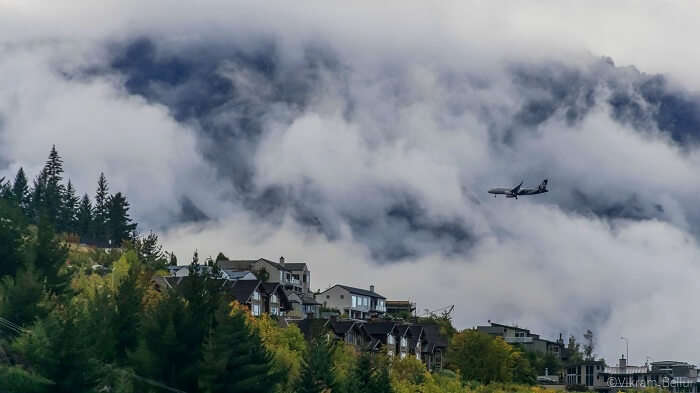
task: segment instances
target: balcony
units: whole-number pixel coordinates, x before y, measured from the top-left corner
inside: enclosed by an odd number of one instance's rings
[[[530,343],[534,342],[532,337],[504,337],[504,339],[507,343],[512,344],[523,344]]]

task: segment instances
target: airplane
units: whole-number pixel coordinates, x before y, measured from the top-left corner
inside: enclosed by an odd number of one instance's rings
[[[488,190],[488,193],[494,194],[494,198],[499,194],[505,195],[506,198],[513,198],[517,199],[519,195],[534,195],[548,192],[547,185],[549,180],[544,179],[542,183],[536,188],[521,188],[523,181],[515,187],[510,189],[508,188],[495,188]]]

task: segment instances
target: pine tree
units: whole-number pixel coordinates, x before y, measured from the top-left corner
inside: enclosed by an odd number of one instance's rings
[[[211,330],[204,344],[202,362],[200,367],[199,386],[201,392],[208,393],[265,393],[275,391],[277,383],[281,381],[281,375],[271,372],[272,366],[272,357],[265,349],[258,336],[253,333],[246,323],[245,316],[241,313],[230,314],[230,308],[222,301],[216,316],[216,326]]]
[[[93,218],[93,207],[88,195],[84,194],[81,200],[78,208],[76,229],[83,243],[87,243],[91,242],[92,238]]]
[[[12,189],[12,194],[14,199],[19,206],[23,211],[26,215],[30,202],[30,195],[29,191],[28,182],[24,171],[21,166],[15,177]]]
[[[48,290],[55,293],[60,293],[67,289],[70,278],[62,269],[66,262],[68,257],[68,248],[60,243],[56,238],[54,230],[48,219],[44,218],[39,221],[36,241],[34,247],[34,265],[39,273],[44,276],[46,285]]]
[[[334,342],[323,335],[314,339],[311,343],[306,354],[301,375],[297,389],[297,393],[321,393],[332,392],[336,390],[335,368],[333,362]]]
[[[163,251],[163,247],[158,243],[158,237],[155,233],[151,232],[148,235],[138,240],[137,244],[140,258],[147,266],[156,269],[162,268],[167,264],[167,260]]]
[[[0,278],[5,275],[14,276],[25,260],[24,245],[24,239],[27,234],[27,227],[23,216],[17,207],[12,205],[10,201],[0,199]]]
[[[48,215],[46,204],[47,176],[46,168],[44,168],[34,180],[31,192],[30,215],[34,222],[37,223],[42,215]]]
[[[71,233],[76,233],[78,229],[77,226],[77,218],[80,199],[77,196],[70,179],[62,195],[62,199],[59,226],[65,231]]]
[[[123,241],[132,239],[136,228],[136,224],[132,223],[132,219],[128,216],[129,206],[130,206],[125,197],[119,192],[110,197],[107,203],[107,218],[106,222],[107,236],[108,241],[111,241],[111,246],[116,247],[120,247]]]
[[[46,175],[45,180],[45,190],[44,201],[45,213],[54,225],[57,225],[57,230],[61,231],[65,230],[60,221],[60,216],[62,207],[64,188],[62,184],[63,162],[61,158],[58,154],[54,145],[51,150],[43,171]]]
[[[108,218],[109,187],[104,173],[101,173],[98,181],[98,185],[95,197],[94,210],[93,231],[94,229],[94,240],[101,245],[106,245],[108,238],[107,228],[106,226]]]

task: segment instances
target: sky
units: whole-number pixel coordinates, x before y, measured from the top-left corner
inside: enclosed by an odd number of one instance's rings
[[[544,1],[533,3],[502,1],[358,2],[342,7],[326,1],[200,1],[196,4],[170,1],[0,1],[0,176],[12,177],[20,166],[35,177],[54,143],[64,159],[66,174],[79,190],[93,194],[99,173],[104,170],[112,190],[126,192],[141,233],[155,231],[184,264],[196,249],[202,257],[221,252],[232,258],[268,258],[309,263],[313,288],[323,290],[336,283],[366,288],[372,285],[386,298],[416,301],[419,313],[454,304],[454,324],[461,329],[496,321],[524,326],[550,339],[594,331],[597,355],[613,363],[625,349],[621,336],[629,338],[631,363],[670,359],[699,363],[700,314],[695,313],[696,277],[700,276],[700,214],[696,209],[700,163],[700,52],[692,51],[700,9],[694,2],[648,1]],[[496,186],[535,185],[548,178],[550,193],[513,200],[491,197],[485,190]]]

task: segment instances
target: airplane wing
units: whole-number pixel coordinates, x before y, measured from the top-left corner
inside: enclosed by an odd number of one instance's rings
[[[523,183],[523,181],[521,181],[519,185],[518,185],[512,189],[511,188],[511,192],[514,194],[517,194],[519,191]]]

